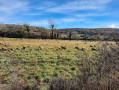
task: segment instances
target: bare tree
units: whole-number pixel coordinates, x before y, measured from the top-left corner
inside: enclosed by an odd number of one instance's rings
[[[51,29],[54,29],[55,24],[53,20],[54,19],[49,19],[48,22],[49,20],[49,25]]]
[[[51,35],[51,39],[55,38],[56,35],[55,34],[54,29],[56,25],[53,19],[49,19],[48,21],[49,23],[49,27],[50,27],[52,32]]]

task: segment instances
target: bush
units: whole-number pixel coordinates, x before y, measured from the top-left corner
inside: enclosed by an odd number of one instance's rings
[[[7,33],[7,37],[14,38],[23,38],[28,37],[28,33],[25,31],[21,30],[21,32],[19,29],[18,31],[14,31],[10,32]]]
[[[102,43],[97,47],[98,53],[93,56],[90,59],[87,55],[84,59],[83,57],[82,61],[81,68],[79,68],[81,72],[81,74],[77,76],[77,78],[71,80],[67,79],[56,79],[51,82],[49,90],[119,90],[119,76],[116,74],[119,73],[119,44],[117,41],[116,44],[106,43]]]

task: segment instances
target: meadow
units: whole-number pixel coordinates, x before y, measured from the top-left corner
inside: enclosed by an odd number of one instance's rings
[[[82,66],[83,59],[81,58],[91,57],[95,54],[98,53],[96,48],[99,45],[100,41],[95,41],[67,40],[54,40],[48,39],[44,40],[40,39],[25,39],[1,38],[0,41],[0,72],[1,70],[0,74],[1,82],[5,84],[9,84],[12,82],[19,84],[23,84],[27,86],[31,86],[38,81],[43,84],[47,83],[48,82],[53,79],[58,78],[66,78],[70,79],[74,78],[78,75],[81,74],[80,66]]]

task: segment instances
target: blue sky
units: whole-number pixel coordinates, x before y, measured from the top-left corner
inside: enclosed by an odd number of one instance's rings
[[[51,19],[53,20],[56,25],[56,28],[96,28],[105,27],[118,28],[119,26],[119,0],[0,0],[0,23],[4,23],[19,24],[27,23],[31,25],[36,26],[42,27],[49,28],[49,24],[48,20]]]

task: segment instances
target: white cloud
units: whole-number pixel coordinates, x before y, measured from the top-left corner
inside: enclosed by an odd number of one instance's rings
[[[39,20],[41,21],[37,21],[29,22],[30,25],[37,26],[49,26],[48,20]]]
[[[40,3],[40,4],[37,9],[42,10],[48,9],[48,8],[52,7],[57,6],[57,3],[52,2],[50,1],[46,1],[48,2],[44,2]]]
[[[59,25],[63,23],[78,22],[76,21],[80,22],[81,21],[85,21],[87,19],[83,19],[69,18],[62,18],[58,19],[50,19],[54,21],[52,22],[56,24],[54,25]],[[36,26],[49,26],[49,19],[46,19],[37,21],[27,22],[31,25]]]
[[[104,16],[109,15],[109,13],[97,14],[87,13],[89,14],[78,14],[74,16],[80,17],[84,17],[97,16]]]
[[[61,4],[55,4],[57,3],[53,4],[55,3],[50,3],[50,5],[49,5],[46,3],[45,7],[44,5],[40,5],[42,6],[37,9],[42,10],[43,10],[47,12],[64,13],[71,12],[72,12],[80,10],[97,10],[104,9],[108,3],[112,1],[113,0],[104,0],[106,1],[102,0],[74,0],[76,1],[72,0],[74,1],[71,0],[71,1]]]
[[[6,17],[0,17],[0,21],[7,21]]]
[[[107,26],[110,28],[117,28],[119,27],[114,24]]]
[[[0,0],[0,13],[2,14],[3,13],[5,15],[9,15],[14,14],[18,12],[27,10],[28,8],[28,2],[19,0]]]
[[[62,22],[67,22],[65,23],[72,22],[81,21],[85,21],[87,19],[83,19],[73,18],[60,18],[62,19],[58,19],[57,21]]]
[[[9,23],[11,22],[12,24],[13,20],[12,21],[13,18],[16,19],[16,16],[13,15],[20,13],[21,13],[25,11],[28,11],[30,7],[29,8],[29,3],[27,1],[23,0],[0,0],[0,22]]]
[[[61,21],[66,22],[73,22],[78,20],[74,19],[68,18],[65,18],[61,19]]]

